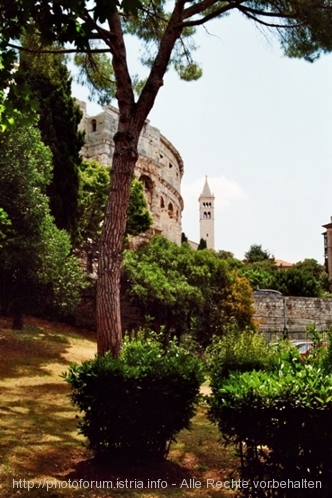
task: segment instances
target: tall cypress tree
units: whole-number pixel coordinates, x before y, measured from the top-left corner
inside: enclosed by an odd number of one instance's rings
[[[71,95],[71,79],[70,74],[66,66],[64,57],[53,54],[41,54],[37,56],[22,52],[20,62],[19,72],[20,78],[30,86],[33,96],[38,103],[38,113],[40,117],[38,124],[43,142],[50,147],[53,157],[53,177],[47,192],[50,199],[50,208],[58,228],[65,229],[71,234],[72,240],[75,240],[79,184],[79,167],[81,160],[79,153],[84,143],[84,134],[78,131],[78,126],[82,115],[80,110]],[[37,35],[28,35],[22,41],[23,45],[32,47],[39,43]]]

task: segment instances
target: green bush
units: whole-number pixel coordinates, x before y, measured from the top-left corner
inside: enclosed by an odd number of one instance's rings
[[[322,359],[322,365],[324,370],[328,375],[332,375],[332,335],[330,332],[329,336],[329,340],[328,345],[325,351],[325,354]]]
[[[135,461],[163,459],[167,456],[170,444],[181,429],[190,428],[190,420],[194,414],[199,398],[200,385],[204,379],[202,363],[171,341],[165,349],[156,339],[140,337],[132,341],[125,339],[122,354],[118,359],[112,359],[109,355],[89,361],[85,361],[81,365],[73,364],[64,376],[72,389],[71,399],[73,404],[78,407],[83,414],[79,424],[79,431],[88,438],[90,446],[97,454],[107,453],[111,457]]]
[[[295,352],[288,351],[287,355],[280,361],[278,370],[269,372],[259,371],[229,373],[228,379],[218,380],[211,384],[213,394],[209,401],[209,418],[217,424],[227,443],[239,445],[242,464],[241,473],[243,478],[266,480],[270,479],[283,480],[321,480],[327,491],[331,483],[332,464],[331,460],[332,448],[332,376],[326,374],[316,361],[310,362],[309,357],[304,360]],[[291,490],[287,496],[317,496],[317,489],[313,495],[306,489],[303,494],[292,494]],[[319,496],[329,496],[328,492],[321,490]],[[282,496],[275,490],[274,496]],[[254,490],[252,496],[266,496],[255,494]]]
[[[229,376],[230,372],[235,371],[243,372],[247,371],[256,370],[271,369],[274,359],[273,351],[270,350],[262,336],[250,329],[246,329],[240,332],[236,324],[231,324],[227,332],[221,338],[215,337],[211,345],[207,349],[207,361],[213,384],[218,383]]]

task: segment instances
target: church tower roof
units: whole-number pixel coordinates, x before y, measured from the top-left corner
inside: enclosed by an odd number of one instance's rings
[[[213,197],[211,193],[211,191],[208,183],[207,176],[205,178],[205,182],[203,190],[201,194],[201,197]]]

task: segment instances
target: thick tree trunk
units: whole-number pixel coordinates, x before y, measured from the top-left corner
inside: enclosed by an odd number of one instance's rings
[[[117,357],[120,353],[122,342],[121,316],[120,309],[120,282],[122,267],[122,254],[131,184],[135,165],[138,156],[137,151],[138,136],[134,137],[129,131],[129,124],[126,131],[118,131],[114,137],[115,145],[112,168],[110,188],[105,217],[100,243],[100,249],[98,270],[97,291],[97,337],[98,355],[101,356],[110,350],[113,357]],[[119,129],[123,128],[119,122]]]
[[[122,266],[122,254],[132,178],[134,173],[134,169],[138,156],[137,148],[139,136],[145,121],[153,105],[157,94],[163,83],[163,79],[174,45],[182,30],[181,23],[184,0],[177,0],[177,5],[159,48],[158,54],[151,70],[150,75],[137,103],[135,102],[131,79],[129,74],[120,16],[116,10],[108,20],[111,35],[106,41],[110,48],[117,89],[117,98],[119,109],[119,119],[118,132],[114,135],[115,149],[113,157],[110,190],[100,244],[97,287],[97,334],[98,356],[110,351],[113,357],[117,357],[120,353],[122,342],[120,303],[120,282]]]

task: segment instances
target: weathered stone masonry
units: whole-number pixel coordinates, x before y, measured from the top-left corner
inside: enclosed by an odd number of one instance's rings
[[[323,331],[332,325],[332,298],[324,299],[316,298],[294,297],[286,297],[254,296],[255,319],[259,326],[259,332],[263,334],[268,342],[277,340],[283,336],[285,325],[290,339],[301,339],[307,337],[306,327],[314,322],[318,331]],[[77,325],[91,330],[95,330],[95,293],[93,287],[83,299],[76,315]],[[121,300],[123,330],[129,330],[143,324],[144,318],[140,310],[132,305],[123,293]]]
[[[167,138],[162,135],[158,129],[150,125],[147,119],[141,133],[138,146],[139,157],[135,167],[135,175],[144,185],[145,195],[154,221],[151,232],[163,235],[173,242],[181,244],[181,220],[183,208],[183,200],[180,193],[181,182],[184,170],[183,162],[179,153]],[[88,116],[86,110],[86,103],[78,101],[83,114],[79,129],[85,131],[85,144],[82,150],[83,157],[87,159],[93,159],[104,165],[111,166],[114,149],[113,137],[117,130],[118,122],[118,110],[111,106],[105,106],[100,114],[93,116]]]
[[[259,324],[259,331],[265,334],[267,340],[273,340],[282,336],[285,327],[286,327],[290,338],[302,338],[306,337],[306,327],[311,324],[315,323],[316,327],[319,331],[324,331],[328,327],[332,325],[332,298],[322,299],[321,298],[260,296],[254,296],[255,319]]]

